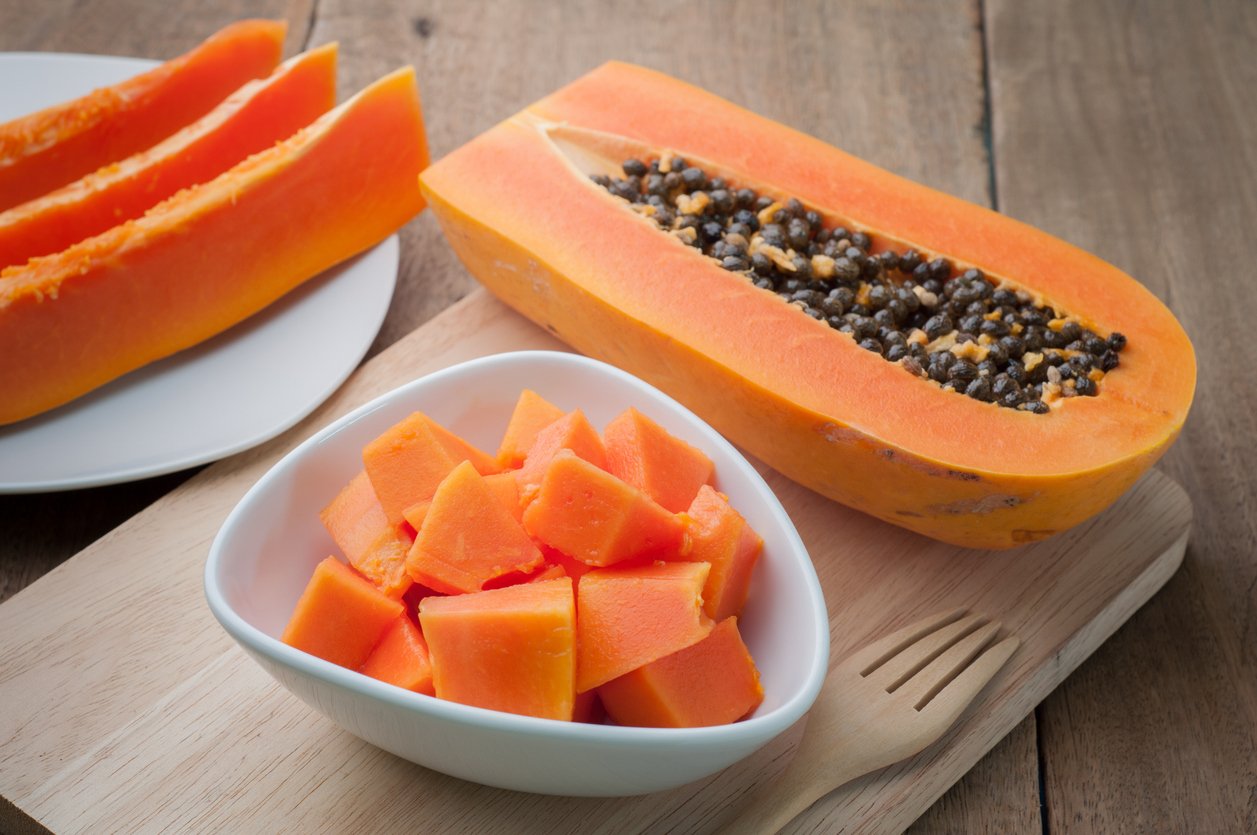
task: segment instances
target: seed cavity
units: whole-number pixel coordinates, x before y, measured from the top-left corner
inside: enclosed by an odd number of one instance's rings
[[[879,245],[866,231],[826,225],[820,215],[792,197],[783,203],[745,187],[739,189],[668,151],[654,160],[628,159],[622,164],[624,178],[598,174],[591,179],[663,229],[763,290],[774,292],[791,306],[853,339],[859,346],[903,367],[906,372],[978,401],[1042,415],[1067,398],[1099,395],[1104,375],[1116,368],[1127,338],[1117,332],[1102,337],[1069,314],[1035,302],[1027,291],[989,279],[979,268],[957,269],[950,260],[909,249],[900,251]]]

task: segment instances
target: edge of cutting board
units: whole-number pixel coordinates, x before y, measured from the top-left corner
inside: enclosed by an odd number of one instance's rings
[[[506,350],[563,348],[561,343],[479,290],[361,367],[330,400],[291,430],[262,446],[214,464],[0,606],[0,828],[65,830],[228,829],[363,829],[411,828],[427,814],[427,831],[489,828],[507,818],[517,831],[706,830],[718,825],[750,782],[777,776],[802,730],[800,725],[741,763],[707,780],[671,792],[625,799],[557,798],[520,794],[471,784],[406,763],[343,732],[275,684],[238,649],[212,619],[202,597],[201,572],[209,543],[229,509],[276,459],[337,416],[409,379],[471,357]],[[1177,483],[1153,470],[1105,514],[1073,531],[1011,553],[971,552],[927,540],[836,505],[760,467],[798,525],[826,588],[835,660],[874,636],[931,611],[965,604],[999,617],[1022,638],[1023,647],[948,735],[914,758],[847,784],[815,804],[793,825],[825,831],[899,830],[909,825],[1166,582],[1182,561],[1191,521],[1191,503]]]

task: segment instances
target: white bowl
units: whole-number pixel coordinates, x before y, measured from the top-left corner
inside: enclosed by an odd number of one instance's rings
[[[408,760],[451,775],[494,786],[539,793],[593,796],[633,795],[672,788],[708,776],[751,754],[801,718],[817,697],[828,666],[829,622],[817,576],[794,526],[766,483],[734,447],[687,409],[653,387],[614,367],[570,353],[518,352],[485,357],[439,371],[397,389],[352,412],[310,438],[272,467],[232,510],[212,544],[205,571],[205,592],[211,611],[233,638],[282,685],[351,733]],[[278,639],[317,562],[338,550],[318,519],[318,512],[362,467],[362,446],[411,412],[421,410],[482,449],[495,451],[520,391],[529,387],[564,410],[580,408],[599,429],[630,405],[708,454],[716,466],[716,485],[765,541],[749,599],[738,625],[761,673],[765,701],[750,718],[730,725],[689,729],[655,729],[559,722],[471,707],[406,691],[298,651]]]

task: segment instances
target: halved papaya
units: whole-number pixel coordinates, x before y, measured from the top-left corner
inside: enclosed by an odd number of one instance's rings
[[[22,264],[32,257],[54,253],[120,223],[140,216],[149,208],[183,188],[207,182],[250,155],[264,150],[315,120],[335,104],[337,46],[333,42],[291,58],[268,77],[247,82],[205,116],[148,149],[101,168],[69,184],[0,213],[0,267]]]
[[[674,79],[640,67],[610,62],[486,132],[423,173],[421,184],[451,244],[470,271],[499,297],[580,350],[638,374],[678,398],[730,438],[790,477],[838,501],[929,536],[970,547],[1004,548],[1051,536],[1105,509],[1156,461],[1178,434],[1192,400],[1196,374],[1193,347],[1171,312],[1138,282],[1092,255],[1012,219],[913,183]],[[1036,397],[991,403],[996,374],[981,365],[1019,324],[1027,334],[1016,360],[1021,372],[998,370]],[[975,316],[968,299],[987,304],[968,332],[956,321],[889,336],[903,322],[892,304],[902,289],[915,298],[897,301]],[[917,355],[953,354],[937,380]],[[811,247],[822,236],[841,247],[831,255]],[[1095,357],[1068,362],[1095,341]],[[1031,335],[1052,350],[1027,350]],[[839,316],[824,307],[835,291]],[[965,379],[948,378],[953,363]],[[1009,299],[1007,314],[992,298]]]
[[[312,276],[384,239],[424,207],[415,179],[428,160],[414,71],[406,68],[386,76],[283,142],[252,156],[210,182],[179,192],[144,215],[60,252],[0,273],[0,424],[10,423],[60,405],[126,372],[200,342],[255,313]]]
[[[71,182],[103,166],[142,151],[206,114],[230,93],[250,79],[266,77],[280,61],[286,29],[284,21],[244,20],[225,27],[189,52],[146,72],[113,86],[98,89],[82,97],[0,124],[0,210],[7,209]]]

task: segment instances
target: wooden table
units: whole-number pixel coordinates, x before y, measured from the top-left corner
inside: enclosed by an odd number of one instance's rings
[[[230,20],[251,15],[289,20],[288,52],[337,39],[341,45],[343,94],[406,62],[418,68],[433,155],[440,156],[519,108],[609,57],[638,61],[674,74],[908,176],[1023,219],[1097,253],[1139,278],[1175,310],[1196,343],[1201,374],[1197,402],[1181,439],[1160,465],[1192,495],[1197,522],[1184,566],[1161,592],[914,826],[919,832],[1257,831],[1257,443],[1257,393],[1247,340],[1257,314],[1249,284],[1257,221],[1257,5],[1236,0],[1213,3],[956,0],[830,3],[609,2],[562,7],[523,0],[478,6],[456,0],[408,3],[361,0],[273,0],[262,2],[0,0],[0,50],[42,50],[172,57]],[[66,493],[0,498],[0,600],[12,595],[189,477],[186,472],[127,485]],[[398,290],[372,356],[475,288],[426,214],[405,227]]]

